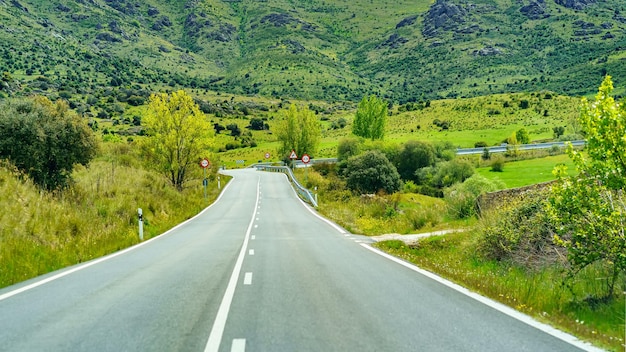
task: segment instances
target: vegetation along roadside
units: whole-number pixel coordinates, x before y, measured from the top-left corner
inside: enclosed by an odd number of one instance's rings
[[[622,183],[626,178],[626,168],[621,159],[626,153],[625,139],[626,113],[623,106],[613,101],[611,78],[606,77],[593,104],[583,100],[579,122],[589,145],[583,150],[567,149],[567,161],[562,156],[548,157],[554,171],[551,183],[493,198],[493,206],[477,208],[477,200],[481,194],[507,187],[494,177],[490,180],[471,171],[471,162],[445,156],[445,145],[407,143],[401,146],[350,139],[341,141],[338,146],[338,165],[321,164],[297,173],[304,184],[319,191],[319,211],[354,233],[377,235],[388,233],[415,233],[454,228],[465,228],[464,232],[423,239],[410,246],[400,241],[380,242],[379,248],[434,272],[595,344],[614,351],[624,350],[626,287],[624,221],[626,214]],[[542,177],[526,179],[529,168],[509,166],[514,163],[545,170],[546,160],[534,158],[505,164],[505,168],[530,184],[546,180]],[[401,157],[412,158],[411,165],[420,165],[410,172],[402,171]],[[394,187],[397,178],[402,181]]]

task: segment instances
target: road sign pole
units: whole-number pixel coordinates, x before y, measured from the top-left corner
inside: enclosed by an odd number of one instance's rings
[[[203,184],[204,192],[204,198],[207,199],[207,183],[206,172],[206,168],[203,168],[204,172]]]

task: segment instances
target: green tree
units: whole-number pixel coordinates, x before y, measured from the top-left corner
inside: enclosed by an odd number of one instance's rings
[[[530,142],[530,137],[528,131],[524,128],[520,128],[522,129],[517,130],[515,134],[517,142],[520,144],[529,144]]]
[[[416,171],[423,168],[435,165],[435,149],[431,144],[419,141],[408,141],[403,146],[397,158],[396,164],[398,172],[402,179],[417,181],[416,175]]]
[[[181,90],[170,94],[154,94],[150,97],[148,105],[143,121],[148,137],[144,140],[142,151],[149,164],[155,169],[163,174],[177,190],[181,191],[186,183],[192,178],[192,170],[198,167],[198,163],[201,158],[207,155],[209,149],[212,145],[212,126],[191,97]]]
[[[0,104],[0,158],[8,159],[20,170],[28,175],[36,185],[48,190],[55,190],[66,186],[75,164],[87,165],[97,152],[97,142],[91,129],[80,117],[70,110],[67,102],[59,100],[55,104],[43,96],[30,99],[10,100]]]
[[[282,119],[275,128],[277,137],[281,144],[278,154],[287,157],[293,149],[299,158],[305,153],[312,156],[316,153],[319,142],[321,139],[321,128],[319,120],[313,111],[309,110],[309,108],[305,106],[298,108],[295,104],[291,104],[288,110],[282,110]]]
[[[602,275],[607,281],[607,296],[613,295],[617,280],[626,270],[626,198],[624,191],[626,184],[626,109],[623,104],[618,104],[611,96],[613,86],[610,76],[607,76],[600,87],[594,103],[590,103],[583,98],[579,123],[587,138],[586,153],[573,149],[570,143],[568,153],[576,168],[577,174],[569,177],[564,166],[559,166],[554,170],[559,182],[554,186],[550,202],[550,207],[553,219],[557,225],[555,241],[568,249],[568,259],[571,265],[570,277],[590,266],[606,270]]]
[[[380,151],[374,150],[370,150],[360,155],[352,157],[348,159],[346,169],[344,173],[347,187],[352,190],[361,194],[368,193],[375,193],[382,191],[391,194],[399,190],[401,186],[400,176],[395,167]]]
[[[384,138],[385,128],[388,108],[386,103],[372,94],[370,97],[364,97],[359,104],[355,116],[353,123],[352,132],[354,135],[372,140]]]
[[[339,141],[337,148],[337,158],[338,162],[344,161],[351,157],[360,154],[361,148],[359,139],[347,137],[349,138],[344,138]]]

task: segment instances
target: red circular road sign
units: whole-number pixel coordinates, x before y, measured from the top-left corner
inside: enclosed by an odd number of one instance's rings
[[[200,162],[200,166],[203,168],[207,168],[211,165],[210,164],[209,160],[205,158],[206,159],[201,160]]]
[[[270,157],[270,153],[268,152],[266,153],[265,154],[265,159],[269,159]]]
[[[308,164],[310,162],[310,158],[308,154],[304,154],[302,157],[301,161],[306,164]]]

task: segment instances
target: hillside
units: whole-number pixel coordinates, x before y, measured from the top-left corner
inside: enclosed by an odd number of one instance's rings
[[[626,4],[619,0],[371,0],[300,0],[231,1],[211,0],[166,1],[162,0],[0,0],[0,71],[4,72],[0,86],[0,97],[33,91],[62,97],[74,94],[103,96],[108,88],[124,87],[134,89],[125,96],[140,105],[150,91],[184,87],[248,95],[333,101],[357,100],[366,94],[375,93],[400,103],[429,99],[477,96],[496,93],[548,90],[567,95],[592,94],[605,73],[612,74],[617,86],[623,86],[626,73],[621,67],[626,56]]]

